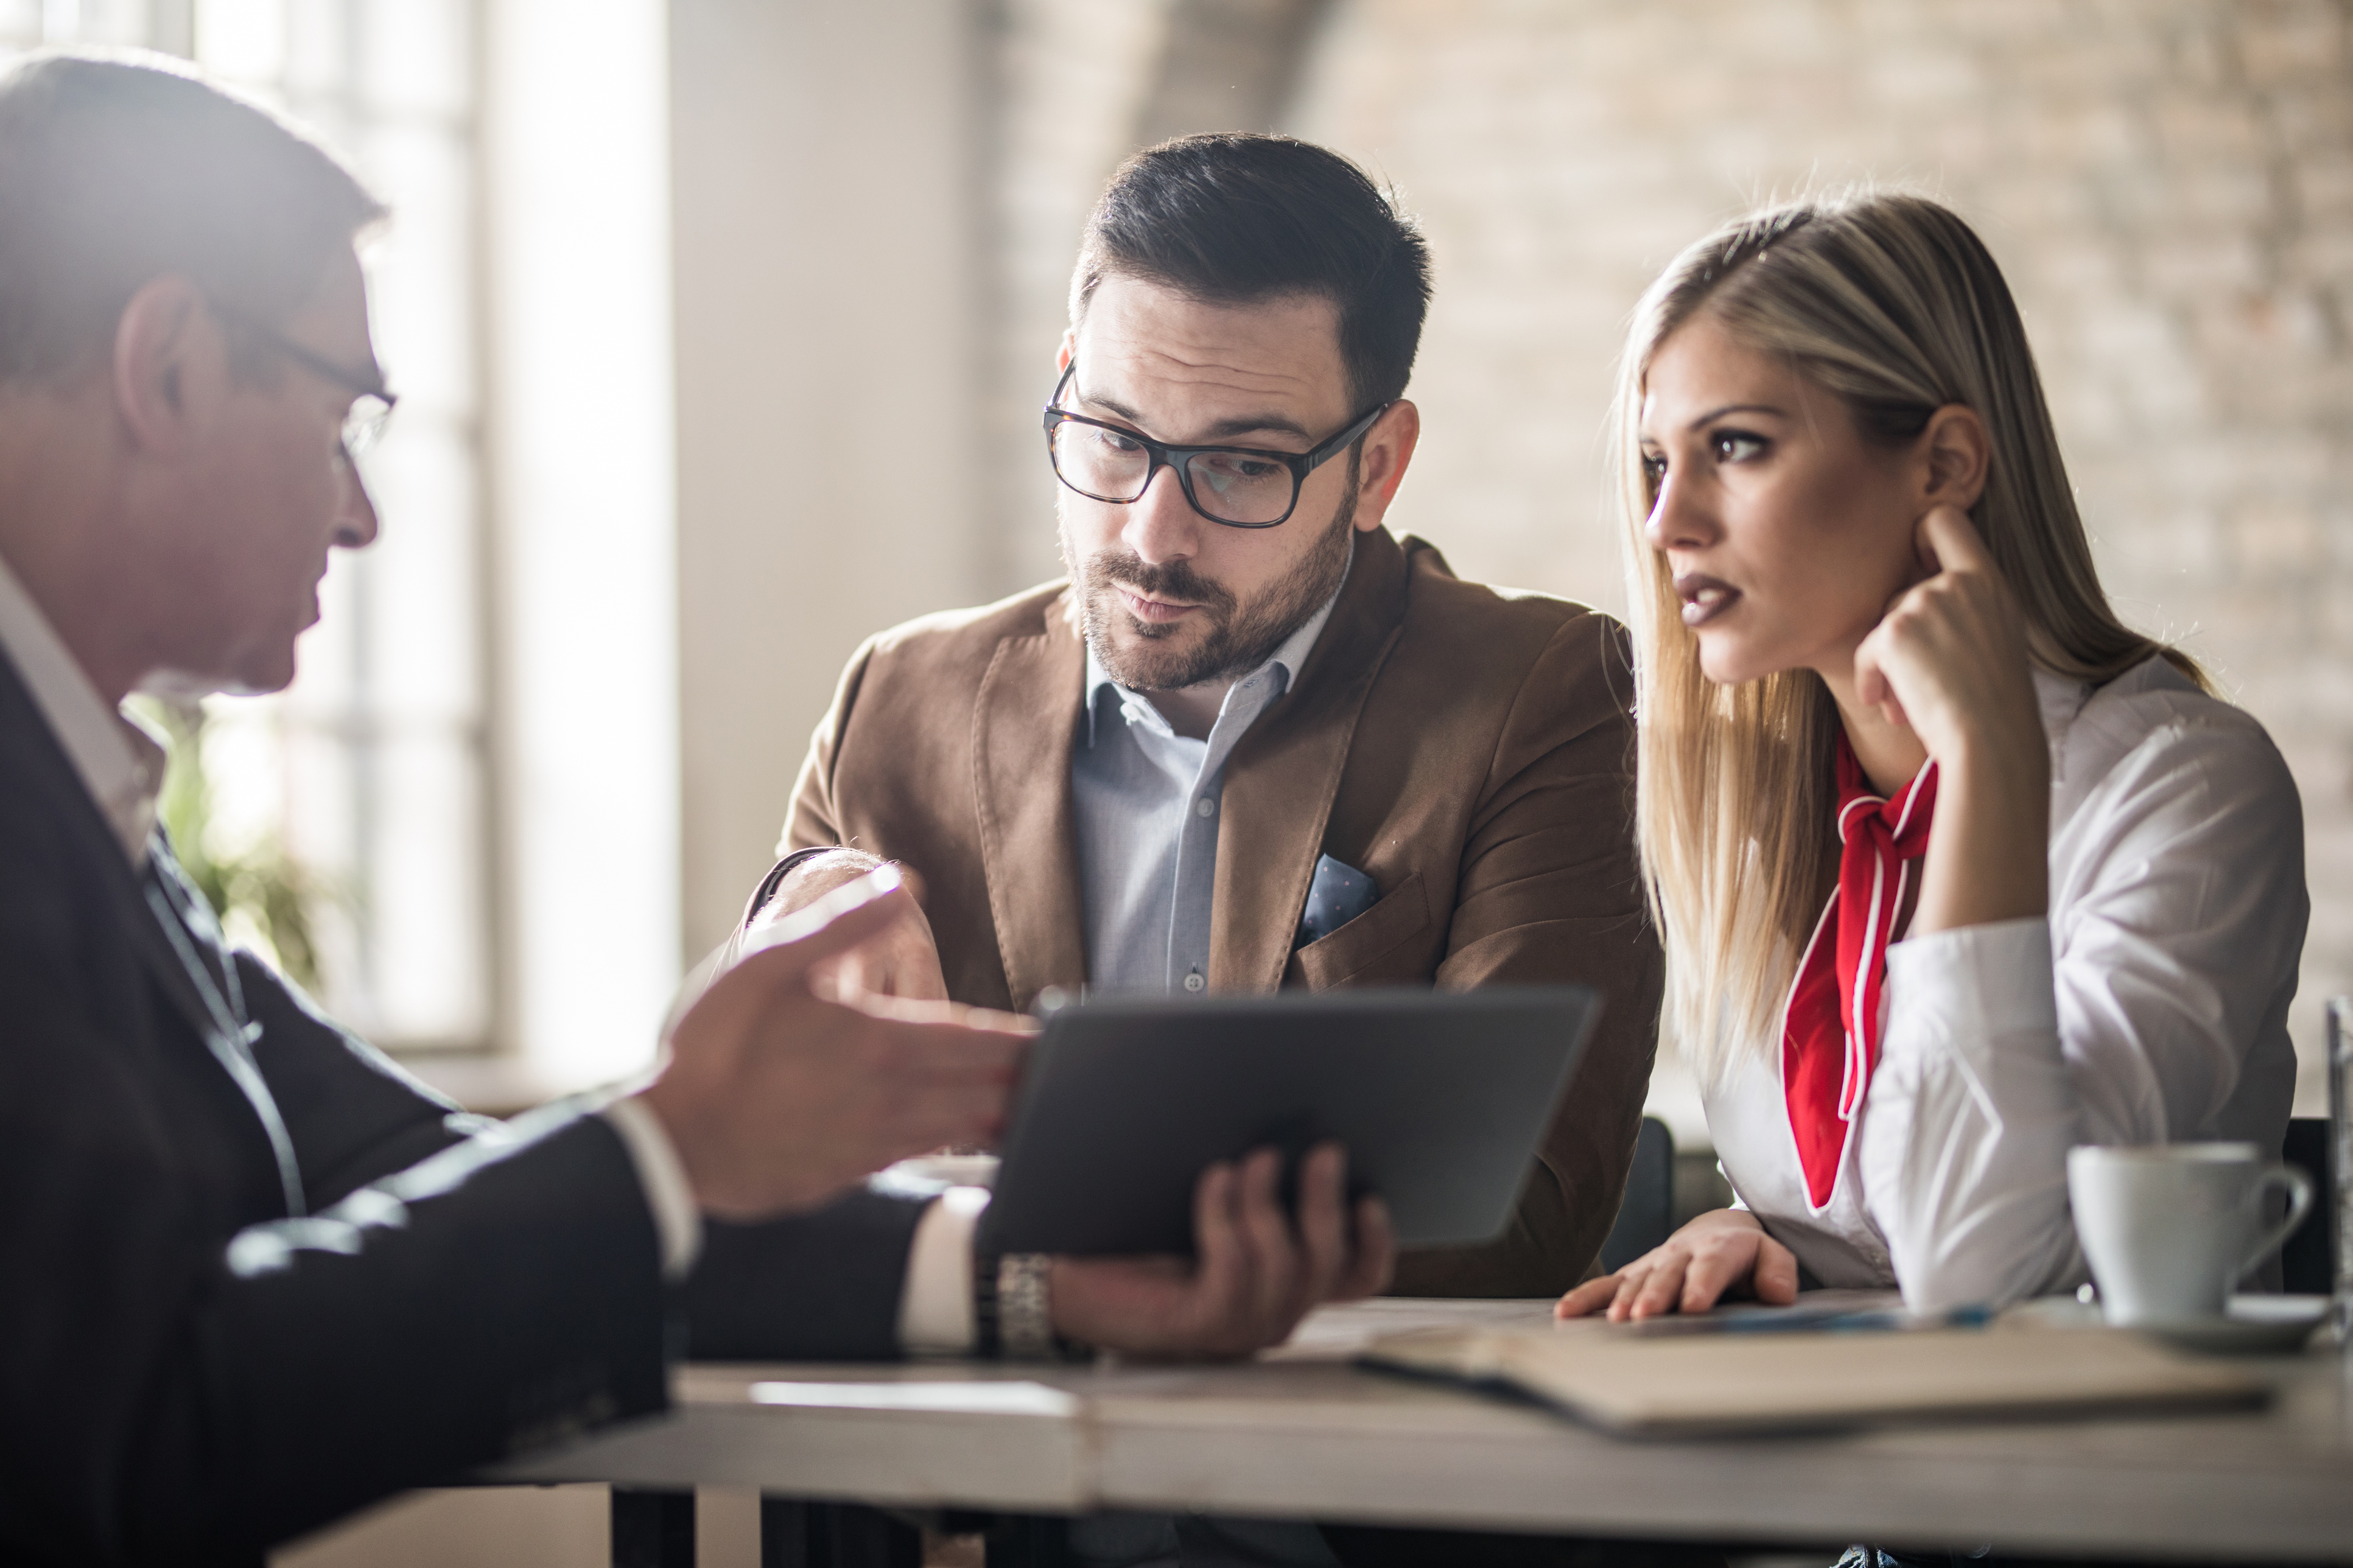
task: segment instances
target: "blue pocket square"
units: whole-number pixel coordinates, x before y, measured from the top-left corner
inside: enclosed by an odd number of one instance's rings
[[[1372,878],[1326,855],[1319,858],[1299,928],[1295,945],[1303,946],[1327,936],[1371,908],[1380,896]]]

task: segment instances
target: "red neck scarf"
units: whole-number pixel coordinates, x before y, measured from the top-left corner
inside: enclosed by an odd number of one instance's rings
[[[1896,921],[1928,844],[1936,790],[1936,767],[1932,759],[1892,801],[1876,795],[1842,732],[1837,742],[1838,829],[1841,845],[1838,883],[1799,963],[1783,1020],[1782,1079],[1789,1118],[1810,1201],[1819,1211],[1831,1197],[1852,1121],[1862,1103],[1879,1048],[1886,953]],[[1835,919],[1835,948],[1822,938]]]

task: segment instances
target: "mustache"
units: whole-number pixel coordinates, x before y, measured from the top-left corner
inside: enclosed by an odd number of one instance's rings
[[[1148,564],[1130,552],[1102,552],[1089,560],[1088,574],[1097,583],[1118,583],[1146,596],[1185,601],[1200,605],[1220,616],[1232,611],[1236,604],[1235,596],[1220,584],[1198,574],[1187,561],[1178,560],[1158,565]]]

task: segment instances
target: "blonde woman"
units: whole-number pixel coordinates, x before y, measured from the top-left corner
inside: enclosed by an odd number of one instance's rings
[[[1704,1308],[1729,1292],[1786,1302],[1802,1278],[1829,1286],[1899,1287],[1915,1309],[2010,1300],[2084,1279],[2070,1217],[2063,1160],[2070,1145],[2231,1139],[2279,1147],[2295,1074],[2285,1023],[2307,916],[2299,798],[2276,750],[2253,719],[2211,696],[2191,660],[2123,626],[2101,592],[2016,308],[1989,254],[1966,224],[1930,200],[1883,195],[1780,208],[1734,225],[1687,250],[1645,297],[1631,333],[1618,404],[1638,662],[1641,850],[1669,955],[1668,1028],[1700,1064],[1712,1136],[1741,1206],[1702,1215],[1627,1268],[1569,1292],[1559,1311],[1634,1317]]]

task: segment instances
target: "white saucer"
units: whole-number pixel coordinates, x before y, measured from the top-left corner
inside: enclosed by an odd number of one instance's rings
[[[2279,1353],[2297,1352],[2329,1314],[2332,1300],[2325,1295],[2233,1295],[2227,1303],[2225,1318],[2165,1325],[2141,1325],[2145,1331],[2181,1348],[2221,1353]]]

